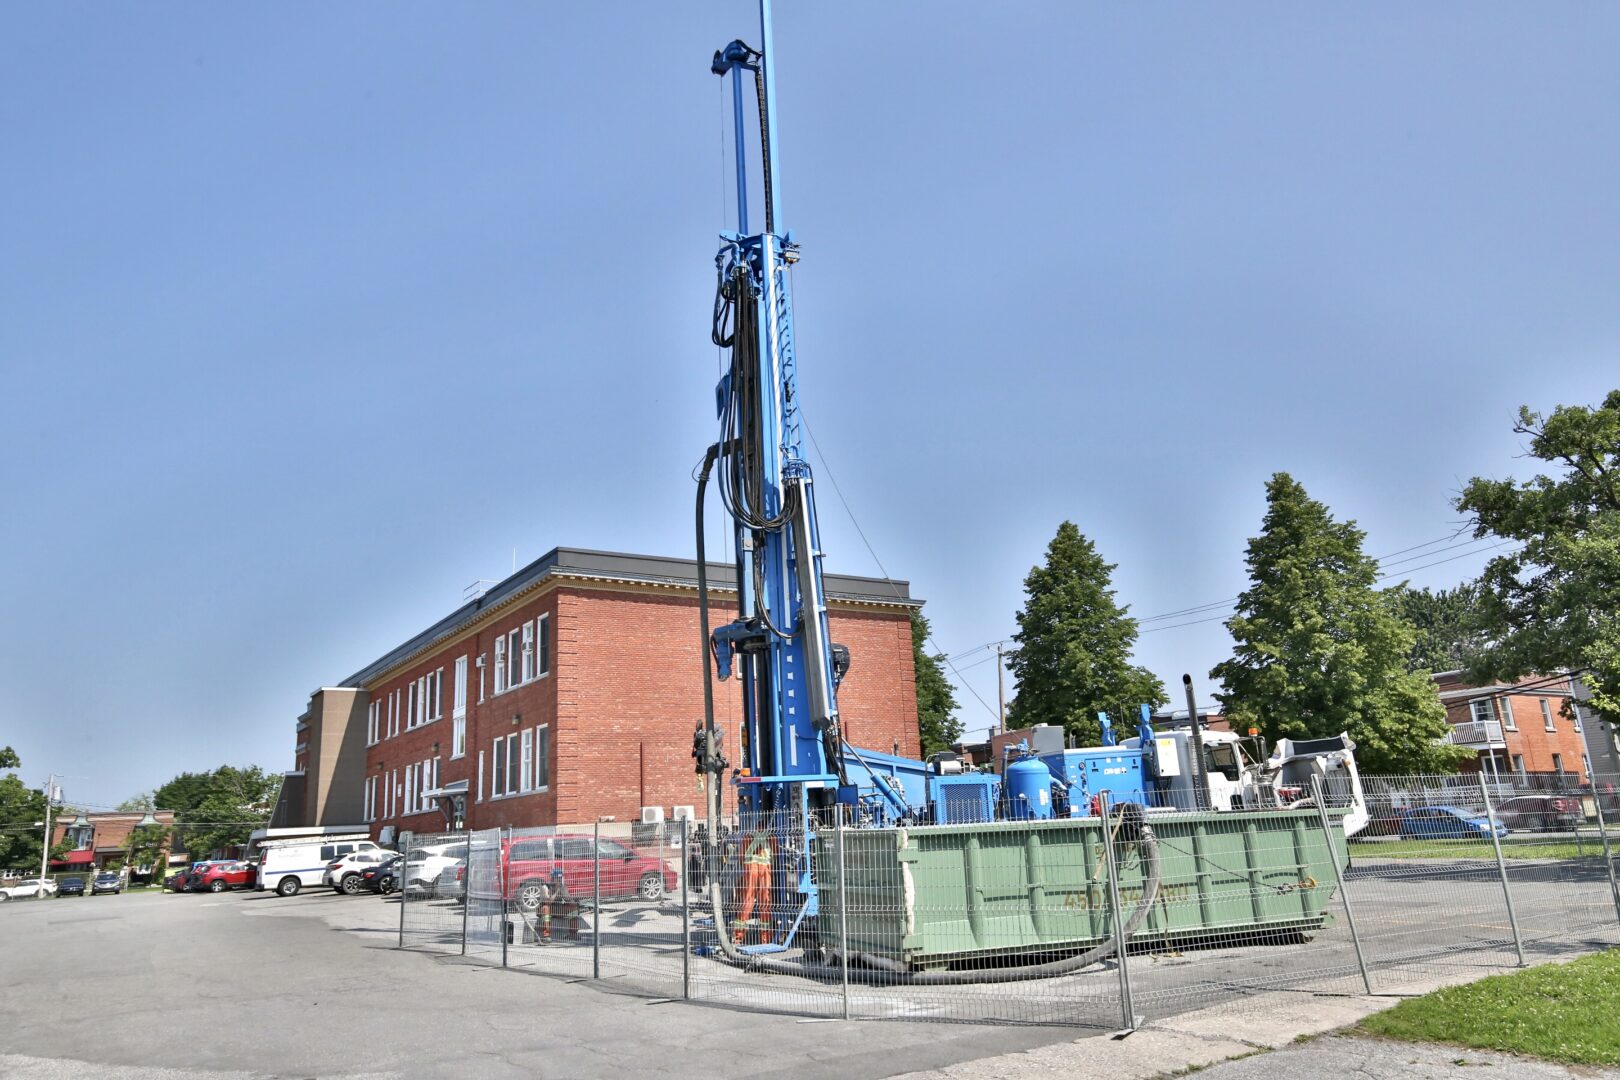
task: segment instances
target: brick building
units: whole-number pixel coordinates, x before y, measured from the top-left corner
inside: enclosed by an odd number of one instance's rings
[[[1592,772],[1585,739],[1585,725],[1591,721],[1591,713],[1575,704],[1576,683],[1569,676],[1530,676],[1512,683],[1472,685],[1459,670],[1434,674],[1433,678],[1442,703],[1446,706],[1450,742],[1474,751],[1474,759],[1463,763],[1463,771],[1502,774],[1567,776],[1580,783],[1588,782]]]
[[[67,841],[74,845],[59,858],[51,860],[52,871],[99,870],[114,862],[122,864],[129,855],[129,837],[145,818],[145,811],[86,812],[57,818],[53,823],[52,846]],[[172,828],[175,822],[175,814],[167,809],[152,812],[157,824]],[[142,873],[150,868],[140,867]]]
[[[447,814],[474,828],[637,819],[643,807],[702,806],[690,755],[692,734],[702,717],[702,677],[695,561],[557,548],[343,681],[317,691],[298,722],[296,760],[278,803],[275,825],[365,824],[375,836],[443,830]],[[838,695],[846,735],[855,746],[919,753],[910,623],[913,601],[906,583],[828,574],[831,637],[851,650],[852,664]],[[711,620],[717,626],[735,616],[734,567],[710,564]],[[742,714],[739,682],[717,683],[716,719],[735,748]]]

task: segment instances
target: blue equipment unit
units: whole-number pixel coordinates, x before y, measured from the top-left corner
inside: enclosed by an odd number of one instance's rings
[[[1003,770],[1004,789],[1006,796],[1007,817],[1014,820],[1038,820],[1050,818],[1055,814],[1051,789],[1054,778],[1046,764],[1032,755],[1009,761]]]
[[[1115,746],[1068,749],[1058,753],[1042,755],[1038,760],[1068,788],[1070,817],[1092,816],[1092,800],[1100,793],[1107,792],[1111,802],[1147,803],[1142,751]]]
[[[879,824],[894,824],[904,819],[917,820],[928,803],[930,770],[925,762],[885,753],[846,746],[841,749],[840,762],[850,786],[856,788],[858,805],[867,808]]]
[[[934,824],[974,824],[994,822],[997,818],[997,808],[1001,787],[1001,778],[993,774],[968,773],[955,775],[928,776],[928,801],[931,812],[931,819]]]

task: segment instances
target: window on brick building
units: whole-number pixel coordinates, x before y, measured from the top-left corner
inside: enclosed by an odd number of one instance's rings
[[[519,775],[519,789],[526,792],[533,788],[533,741],[534,731],[525,729],[522,733],[521,742],[521,765]]]
[[[508,795],[520,792],[522,779],[520,769],[518,735],[515,733],[506,737],[506,782],[505,789]]]
[[[381,714],[382,701],[372,701],[368,707],[367,734],[367,745],[374,745],[380,740]]]
[[[549,786],[549,727],[544,724],[535,729],[534,775],[533,786],[536,790],[547,790]]]
[[[549,674],[550,644],[550,632],[549,615],[541,615],[535,621],[534,645],[535,657],[535,677],[542,677]]]
[[[1539,705],[1544,723],[1544,729],[1550,732],[1556,730],[1553,712],[1548,698],[1539,698]]]
[[[408,684],[407,688],[405,729],[412,730],[419,722],[419,714],[421,698],[420,691],[420,679]]]
[[[520,629],[522,634],[521,673],[521,681],[526,683],[535,677],[534,653],[534,627],[532,622],[525,622]]]
[[[1516,722],[1512,708],[1511,700],[1506,695],[1496,699],[1497,706],[1504,730],[1513,731],[1517,730]]]
[[[506,685],[508,689],[518,686],[524,681],[523,672],[523,632],[529,624],[509,631],[505,636],[505,663]]]
[[[468,657],[464,655],[456,659],[454,667],[453,705],[453,716],[459,717],[465,715],[467,704],[468,674]]]
[[[504,634],[495,638],[493,666],[495,670],[493,692],[498,695],[507,688],[506,677],[506,638]]]
[[[463,757],[466,752],[466,719],[467,695],[468,656],[462,656],[455,661],[454,672],[452,751],[451,755],[452,759]]]
[[[1484,723],[1495,719],[1490,700],[1482,700],[1472,701],[1470,706],[1472,718],[1475,722]]]
[[[1557,773],[1562,774],[1564,770],[1562,755],[1558,753],[1553,753],[1552,758],[1553,770]]]
[[[502,796],[505,792],[504,782],[505,776],[505,754],[506,740],[502,738],[497,738],[493,741],[491,755],[490,794],[492,798]]]
[[[376,820],[377,804],[376,800],[377,792],[377,776],[370,776],[365,779],[363,786],[363,821],[368,822]]]
[[[484,795],[485,755],[483,751],[478,752],[477,767],[477,788],[476,801],[483,802]]]
[[[1514,754],[1512,757],[1513,767],[1514,771],[1522,776],[1526,773],[1526,766],[1523,754]]]
[[[444,669],[440,667],[425,677],[426,683],[426,702],[425,709],[427,722],[434,722],[442,718],[443,679]]]

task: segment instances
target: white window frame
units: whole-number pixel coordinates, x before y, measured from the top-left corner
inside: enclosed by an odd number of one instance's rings
[[[1555,773],[1562,774],[1564,773],[1562,754],[1556,752],[1551,755],[1552,759],[1553,770]]]
[[[1470,702],[1471,719],[1477,723],[1484,723],[1495,719],[1494,710],[1489,699],[1481,699]]]
[[[381,709],[382,702],[378,700],[368,703],[367,736],[367,746],[374,746],[380,741]]]
[[[532,729],[524,729],[521,734],[520,748],[519,790],[525,794],[533,789],[532,777],[533,767],[534,734]]]
[[[504,737],[495,737],[492,743],[490,755],[491,768],[490,777],[490,795],[492,799],[504,797],[506,793],[504,787],[506,771],[505,766],[505,746]]]
[[[527,621],[520,626],[521,634],[521,653],[520,674],[522,683],[527,683],[533,680],[535,676],[535,650],[534,625],[533,621]]]
[[[1504,731],[1518,731],[1510,696],[1505,694],[1496,699],[1499,714]]]
[[[457,718],[464,717],[467,709],[468,673],[468,656],[464,655],[457,658],[454,665],[453,704],[453,717]]]
[[[1525,759],[1523,754],[1512,754],[1511,758],[1514,772],[1521,776],[1526,774],[1526,766]]]
[[[403,811],[403,816],[409,816],[415,813],[417,766],[413,764],[405,767]]]
[[[500,695],[507,689],[506,680],[506,638],[503,634],[496,637],[493,654],[495,671],[493,695]]]
[[[485,753],[483,750],[479,750],[477,757],[477,783],[476,802],[480,803],[484,802]]]
[[[1543,697],[1538,699],[1544,723],[1544,731],[1551,732],[1557,731],[1554,717],[1549,698]]]
[[[435,722],[441,719],[443,714],[442,708],[444,668],[441,666],[429,675],[429,690],[427,704],[428,722]]]
[[[506,678],[508,690],[521,685],[527,680],[522,679],[522,626],[508,630],[506,637]],[[520,676],[514,682],[513,675]]]
[[[485,655],[481,653],[477,657],[475,665],[478,671],[478,701],[481,705],[486,699],[486,664]]]

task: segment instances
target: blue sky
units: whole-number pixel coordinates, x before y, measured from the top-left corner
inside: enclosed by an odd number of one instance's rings
[[[758,41],[750,2],[705,4],[7,7],[1,14],[0,359],[8,421],[0,431],[0,743],[17,747],[31,781],[57,771],[70,800],[107,805],[185,770],[231,762],[290,768],[294,721],[312,688],[337,681],[461,601],[464,587],[560,545],[690,555],[691,467],[712,437],[711,257],[725,220],[724,91],[707,58],[733,36]],[[776,14],[784,217],[805,247],[795,278],[801,389],[820,454],[821,493],[824,540],[834,570],[878,574],[855,523],[890,574],[908,579],[972,688],[994,706],[994,665],[968,650],[1012,633],[1024,576],[1064,517],[1096,540],[1135,614],[1149,617],[1235,596],[1269,473],[1283,469],[1367,533],[1375,556],[1438,540],[1459,527],[1448,500],[1468,477],[1524,468],[1510,425],[1516,406],[1594,402],[1620,382],[1620,185],[1618,10],[1606,5],[811,4],[782,1]],[[1170,683],[1204,674],[1229,648],[1219,621],[1144,634],[1138,657]],[[1484,551],[1434,544],[1413,566],[1415,583],[1447,586],[1478,570]],[[970,729],[991,717],[963,691]]]

